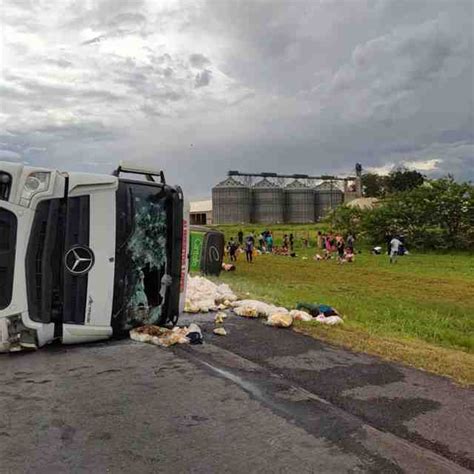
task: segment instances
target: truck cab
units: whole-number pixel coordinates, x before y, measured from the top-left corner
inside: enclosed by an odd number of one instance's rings
[[[40,347],[56,339],[66,344],[94,341],[125,333],[133,327],[144,324],[175,325],[183,305],[188,256],[188,230],[181,188],[167,185],[162,172],[121,164],[111,176],[28,167],[21,164],[0,162],[0,351],[13,351]]]

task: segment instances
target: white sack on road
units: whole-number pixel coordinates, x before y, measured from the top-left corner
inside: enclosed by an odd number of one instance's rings
[[[230,306],[232,302],[237,300],[237,296],[235,295],[227,284],[223,284],[217,285],[205,278],[199,276],[193,277],[189,276],[188,279],[186,293],[186,299],[184,311],[190,313],[214,311]]]
[[[136,328],[135,328],[130,331],[130,338],[135,341],[140,342],[149,343],[163,347],[168,347],[175,344],[189,343],[191,341],[186,337],[189,331],[187,327],[181,328],[177,327],[170,329],[152,325],[148,325]]]
[[[260,301],[254,300],[240,300],[242,301],[237,301],[232,304],[234,308],[234,313],[242,316],[246,316],[246,313],[253,314],[257,315],[251,317],[268,317],[276,313],[288,313],[288,310],[286,308],[278,307]]]
[[[313,317],[308,313],[304,311],[297,310],[293,310],[291,311],[290,312],[291,317],[292,316],[294,320],[305,321],[305,322],[312,321],[313,319]]]
[[[266,324],[271,326],[278,327],[286,328],[290,327],[293,323],[293,317],[288,313],[274,313],[267,318]]]
[[[338,316],[331,316],[325,317],[324,315],[320,314],[314,319],[317,321],[323,324],[332,325],[342,324],[343,322],[342,318]]]

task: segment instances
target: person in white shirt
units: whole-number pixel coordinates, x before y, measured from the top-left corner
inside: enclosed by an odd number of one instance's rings
[[[402,243],[397,237],[394,237],[390,242],[390,263],[396,263],[399,251],[399,247],[403,244]]]

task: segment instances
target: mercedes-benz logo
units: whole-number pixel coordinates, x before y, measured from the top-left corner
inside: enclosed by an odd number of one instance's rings
[[[89,247],[81,245],[77,245],[68,250],[65,255],[65,265],[67,270],[72,274],[78,276],[87,274],[91,269],[94,264],[94,255],[92,251]]]

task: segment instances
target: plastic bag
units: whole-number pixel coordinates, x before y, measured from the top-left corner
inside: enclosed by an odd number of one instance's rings
[[[192,312],[190,313],[201,312],[215,311],[218,309],[223,309],[221,305],[229,307],[231,302],[236,300],[237,298],[228,285],[225,284],[217,285],[210,281],[202,277],[197,276],[188,278],[186,293],[185,312]]]
[[[288,313],[274,313],[267,318],[266,324],[271,326],[278,327],[286,328],[290,327],[293,323],[293,317]]]
[[[213,332],[214,334],[222,336],[226,336],[227,334],[226,329],[222,327],[218,327],[213,330]]]
[[[187,337],[188,329],[176,327],[172,329],[164,328],[152,325],[148,325],[136,328],[135,328],[130,331],[130,338],[135,341],[140,342],[149,343],[163,347],[168,347],[175,344],[189,343],[190,339]]]
[[[216,314],[215,321],[214,319],[215,324],[222,324],[227,317],[227,314],[223,312],[220,312]]]
[[[342,318],[338,317],[340,316],[334,316],[336,315],[326,317],[323,315],[319,315],[314,319],[319,322],[323,324],[332,325],[342,324],[343,322]]]
[[[257,318],[260,316],[259,315],[256,309],[252,307],[248,306],[244,306],[240,307],[234,308],[234,313],[238,315],[244,317],[253,318]]]
[[[304,321],[305,322],[312,321],[313,317],[308,313],[304,311],[298,310],[294,310],[290,311],[290,313],[291,317],[292,316],[294,320]]]
[[[242,300],[233,303],[234,312],[239,315],[245,315],[240,313],[253,313],[254,311],[257,313],[257,317],[267,317],[273,314],[278,313],[288,313],[288,310],[286,308],[278,307],[256,300]]]
[[[187,337],[189,340],[191,344],[202,344],[203,340],[203,338],[202,333],[200,328],[197,324],[193,323],[187,328]]]

